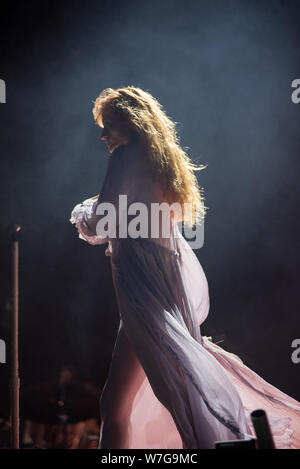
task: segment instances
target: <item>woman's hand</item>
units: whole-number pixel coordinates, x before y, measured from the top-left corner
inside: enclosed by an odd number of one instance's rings
[[[93,197],[91,197],[91,200],[97,200],[99,196],[99,194]]]

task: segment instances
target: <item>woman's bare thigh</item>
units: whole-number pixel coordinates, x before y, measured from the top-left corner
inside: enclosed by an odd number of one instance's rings
[[[101,397],[100,404],[100,409],[102,420],[107,416],[110,419],[122,420],[129,417],[131,412],[133,401],[146,376],[144,371],[128,339],[122,323],[121,322],[115,343],[108,375]]]

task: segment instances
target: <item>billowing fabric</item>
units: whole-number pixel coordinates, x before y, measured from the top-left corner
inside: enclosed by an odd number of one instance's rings
[[[195,254],[180,232],[176,217],[172,220],[169,238],[116,238],[100,236],[96,227],[102,216],[96,214],[97,207],[102,201],[113,203],[119,213],[118,194],[127,194],[128,204],[139,201],[147,204],[164,201],[163,192],[150,170],[142,148],[136,143],[121,146],[111,154],[105,179],[98,200],[89,199],[78,205],[72,211],[71,222],[76,224],[80,237],[92,244],[109,243],[105,254],[110,256],[114,283],[120,314],[119,334],[123,328],[145,372],[145,378],[135,396],[131,414],[131,435],[128,448],[150,448],[163,449],[190,448],[214,448],[215,442],[254,437],[249,413],[256,409],[264,409],[267,413],[277,448],[300,448],[300,403],[265,381],[242,362],[239,357],[224,350],[201,335],[200,326],[207,317],[209,310],[209,291],[205,274]]]

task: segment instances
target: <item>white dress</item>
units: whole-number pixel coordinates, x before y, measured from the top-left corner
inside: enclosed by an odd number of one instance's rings
[[[177,221],[171,222],[171,234],[169,238],[105,238],[96,234],[96,226],[101,217],[95,213],[99,202],[112,202],[119,213],[118,194],[126,194],[128,206],[137,201],[147,204],[163,201],[162,190],[152,175],[141,146],[135,142],[119,146],[111,155],[104,183],[98,200],[89,199],[74,207],[70,221],[75,224],[82,238],[92,244],[109,243],[105,254],[111,256],[112,273],[120,315],[120,328],[123,327],[145,372],[146,376],[135,397],[131,415],[132,432],[129,448],[190,448],[213,448],[216,441],[250,438],[254,436],[249,413],[256,409],[266,409],[277,448],[300,448],[300,403],[272,386],[251,370],[236,356],[224,350],[201,335],[200,326],[207,317],[209,310],[209,292],[206,277],[195,254],[179,230]]]

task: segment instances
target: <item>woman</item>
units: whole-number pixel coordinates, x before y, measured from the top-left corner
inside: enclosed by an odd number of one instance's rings
[[[101,397],[100,406],[102,421],[99,448],[214,448],[216,441],[250,438],[254,435],[249,415],[255,409],[263,407],[267,412],[277,447],[286,448],[300,447],[300,404],[265,381],[244,365],[238,357],[225,351],[201,335],[199,327],[207,316],[209,309],[209,295],[206,277],[195,254],[180,232],[178,221],[192,227],[203,220],[206,208],[194,172],[203,168],[194,165],[179,144],[174,123],[165,113],[156,98],[136,87],[104,90],[96,100],[93,112],[96,123],[103,128],[101,139],[105,141],[111,154],[105,179],[100,195],[87,200],[73,208],[71,220],[76,226],[81,237],[92,244],[108,243],[106,254],[111,256],[112,273],[120,315],[120,324],[107,380]],[[168,218],[158,219],[153,216],[152,206],[163,202],[168,206],[173,204]],[[137,206],[141,213],[139,228],[135,215]],[[166,225],[169,230],[167,236],[162,232]],[[191,210],[185,210],[186,203]]]

